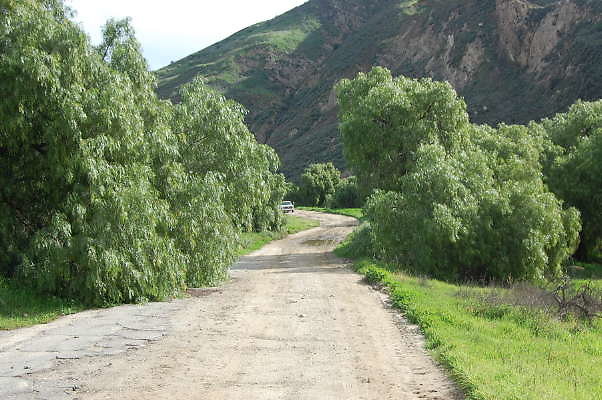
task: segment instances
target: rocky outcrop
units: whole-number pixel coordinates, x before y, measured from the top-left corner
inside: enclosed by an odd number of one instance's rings
[[[575,2],[565,0],[551,6],[545,7],[522,0],[496,0],[496,13],[499,36],[499,46],[503,53],[512,61],[527,69],[531,73],[541,73],[550,65],[545,60],[557,47],[564,36],[568,34],[578,21],[583,21],[587,15],[586,9],[579,8]]]

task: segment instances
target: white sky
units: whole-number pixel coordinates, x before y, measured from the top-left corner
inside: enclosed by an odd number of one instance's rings
[[[305,0],[164,0],[65,0],[65,4],[77,12],[76,19],[92,39],[93,44],[99,42],[102,25],[111,17],[120,18],[131,16],[137,39],[141,42],[144,54],[153,70],[157,69],[217,42],[240,30],[258,22],[270,19],[306,2]]]

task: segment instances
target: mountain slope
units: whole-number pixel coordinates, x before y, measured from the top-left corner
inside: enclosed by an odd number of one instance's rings
[[[332,160],[340,167],[344,166],[337,129],[336,106],[332,87],[340,79],[369,69],[374,65],[384,65],[397,74],[450,81],[465,98],[474,122],[522,122],[543,117],[565,109],[578,98],[588,100],[602,97],[602,2],[594,0],[385,0],[312,0],[272,20],[252,26],[206,49],[185,58],[157,72],[160,96],[176,98],[176,88],[199,74],[207,78],[208,83],[245,105],[250,110],[247,121],[259,140],[274,147],[283,159],[283,172],[294,178],[311,162]]]

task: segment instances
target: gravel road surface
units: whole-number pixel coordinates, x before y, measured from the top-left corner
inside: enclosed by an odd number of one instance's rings
[[[170,302],[123,306],[110,309],[89,311],[65,317],[46,325],[0,333],[0,399],[121,399],[208,399],[257,400],[280,399],[463,399],[456,388],[426,353],[418,329],[388,307],[386,296],[364,284],[331,250],[353,229],[357,221],[347,217],[300,211],[298,215],[321,220],[321,226],[272,243],[241,260],[231,271],[232,279],[221,288],[191,290],[191,297]]]

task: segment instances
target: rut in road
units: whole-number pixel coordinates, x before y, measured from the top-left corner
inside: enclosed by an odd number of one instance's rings
[[[287,399],[462,399],[462,394],[425,352],[420,331],[387,307],[385,295],[362,283],[360,278],[330,252],[353,228],[357,221],[347,217],[299,211],[302,216],[320,219],[321,226],[272,243],[241,260],[233,269],[231,281],[219,289],[192,291],[196,296],[185,300],[110,310],[73,317],[68,324],[60,320],[48,326],[54,337],[60,336],[61,324],[70,329],[88,324],[95,318],[107,318],[117,310],[122,314],[118,321],[124,327],[132,315],[144,315],[146,325],[155,318],[161,323],[160,335],[151,328],[133,328],[135,335],[149,331],[153,337],[150,345],[121,343],[121,351],[93,353],[87,344],[78,346],[82,357],[49,361],[24,373],[13,365],[20,374],[1,375],[9,367],[2,355],[38,343],[38,351],[46,339],[41,330],[2,336],[10,344],[0,349],[0,384],[4,378],[21,389],[4,392],[11,399]],[[94,328],[93,346],[110,336],[124,337],[124,332],[107,323]]]

